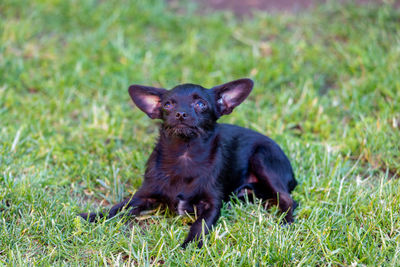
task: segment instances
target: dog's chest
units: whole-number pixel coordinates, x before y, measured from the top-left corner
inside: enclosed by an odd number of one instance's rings
[[[210,171],[210,167],[212,166],[212,162],[209,161],[209,157],[205,151],[201,151],[188,149],[185,149],[174,155],[170,155],[170,157],[166,165],[169,166],[164,170],[167,170],[170,177],[176,177],[187,178],[189,179],[194,177],[207,175]]]
[[[172,176],[189,177],[200,176],[204,175],[208,172],[208,168],[211,164],[207,159],[207,155],[203,155],[197,151],[190,150],[185,150],[178,154],[172,159],[170,171]]]

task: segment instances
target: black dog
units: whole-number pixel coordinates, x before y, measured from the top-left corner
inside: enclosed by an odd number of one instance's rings
[[[143,211],[164,203],[169,209],[179,214],[192,213],[196,209],[198,217],[191,227],[188,235],[182,246],[186,247],[189,242],[196,240],[202,245],[200,238],[203,220],[205,224],[204,231],[208,231],[219,218],[222,201],[227,201],[234,192],[240,197],[250,192],[259,198],[277,203],[282,212],[286,212],[285,219],[287,223],[293,222],[293,210],[297,206],[289,194],[297,184],[294,177],[291,165],[281,148],[270,138],[248,129],[232,125],[215,123],[220,116],[228,114],[246,98],[252,90],[253,82],[249,79],[239,79],[207,90],[200,85],[188,84],[179,85],[170,90],[137,85],[130,86],[129,93],[134,103],[152,119],[161,119],[160,137],[148,161],[143,184],[133,196],[112,207],[108,214],[99,213],[79,214],[84,218],[92,222],[101,217],[111,218],[123,209],[129,209],[129,215],[138,215]]]

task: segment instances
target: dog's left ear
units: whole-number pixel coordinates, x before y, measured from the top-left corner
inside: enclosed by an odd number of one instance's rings
[[[246,79],[241,79],[229,82],[212,88],[211,90],[214,92],[217,110],[219,116],[230,114],[234,108],[244,101],[250,93],[253,87],[254,82],[250,79],[244,78]]]
[[[133,101],[137,106],[140,109],[148,115],[152,119],[157,119],[161,118],[161,100],[162,96],[167,90],[165,89],[146,86],[136,85],[131,85],[128,90],[131,97]]]

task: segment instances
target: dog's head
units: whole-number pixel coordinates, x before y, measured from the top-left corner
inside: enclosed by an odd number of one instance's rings
[[[129,93],[134,103],[152,119],[159,119],[163,120],[163,128],[169,135],[185,138],[190,138],[202,135],[212,128],[219,117],[231,113],[233,109],[246,99],[253,87],[253,82],[249,79],[240,79],[214,87],[210,89],[206,89],[199,85],[191,84],[185,84],[179,85],[170,90],[159,88],[137,85],[131,85],[129,88]]]

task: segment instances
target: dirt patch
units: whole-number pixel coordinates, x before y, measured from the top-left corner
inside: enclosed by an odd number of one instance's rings
[[[224,10],[232,10],[235,14],[240,16],[250,14],[254,11],[282,12],[298,12],[315,6],[326,2],[326,0],[259,0],[190,0],[197,2],[203,11]],[[381,4],[385,1],[381,0],[354,0],[357,4],[363,4],[376,3]],[[400,1],[398,0],[393,1],[396,7],[400,6]],[[344,3],[348,2],[352,2],[353,0],[341,0],[340,2]],[[170,0],[170,2],[175,2],[172,0]]]
[[[264,0],[193,0],[199,3],[206,8],[210,10],[229,10],[233,11],[236,15],[242,15],[250,13],[253,11],[262,10],[274,12],[283,12],[281,11],[297,12],[303,9],[308,8],[315,4],[313,0],[271,0],[268,1]]]

